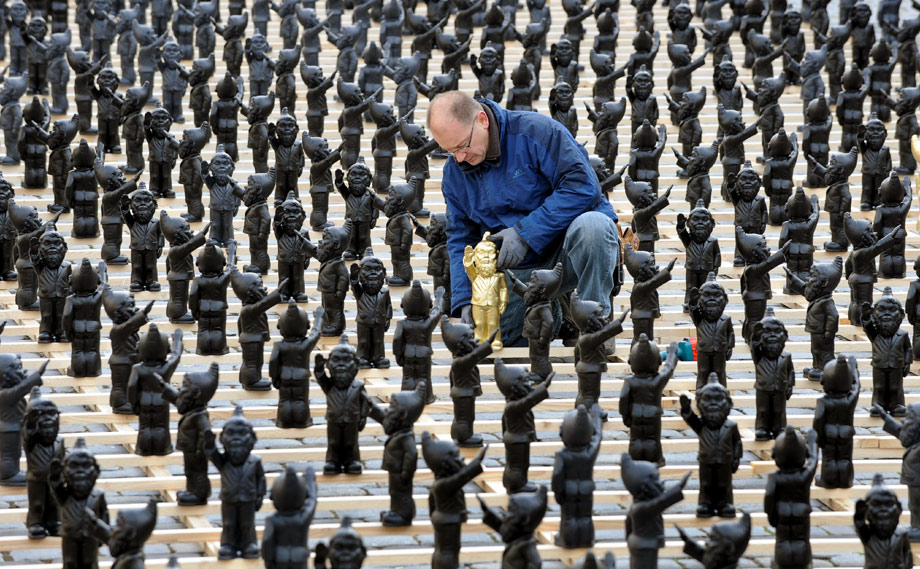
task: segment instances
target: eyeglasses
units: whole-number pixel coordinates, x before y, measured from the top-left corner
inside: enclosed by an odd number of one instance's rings
[[[463,152],[467,150],[471,147],[472,138],[476,124],[475,120],[471,126],[469,138],[467,144],[459,148],[451,150],[444,150],[449,154],[454,155],[458,153]]]

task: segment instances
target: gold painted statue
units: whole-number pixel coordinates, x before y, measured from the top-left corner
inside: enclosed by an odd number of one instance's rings
[[[473,318],[475,323],[475,336],[479,342],[488,342],[492,332],[500,327],[500,316],[505,311],[509,297],[509,293],[504,273],[497,270],[498,247],[488,239],[490,233],[486,231],[482,240],[474,247],[468,245],[465,249],[463,263],[468,277],[472,284],[472,296],[471,301]],[[500,331],[492,342],[493,350],[499,350],[503,347]]]
[[[914,134],[911,138],[911,150],[914,158],[920,165],[920,136]],[[918,167],[916,177],[915,190],[917,193],[918,199],[920,199],[920,167]],[[920,230],[920,216],[918,216],[917,223],[918,232]]]

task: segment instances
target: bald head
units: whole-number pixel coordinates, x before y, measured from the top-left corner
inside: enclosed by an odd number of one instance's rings
[[[472,123],[482,108],[481,104],[476,101],[473,97],[462,91],[454,90],[438,94],[432,99],[427,116],[427,124],[430,131],[433,124],[453,121],[468,125]]]

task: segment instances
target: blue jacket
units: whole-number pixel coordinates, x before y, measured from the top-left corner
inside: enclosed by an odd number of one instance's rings
[[[470,302],[471,286],[462,263],[465,245],[476,245],[486,230],[494,234],[505,228],[514,227],[531,250],[518,268],[537,266],[545,254],[559,245],[570,223],[580,214],[590,211],[599,211],[617,220],[611,204],[603,196],[597,176],[589,163],[588,154],[561,123],[539,113],[523,111],[507,111],[490,101],[481,101],[490,107],[499,125],[500,139],[500,156],[497,162],[483,161],[480,165],[458,164],[451,156],[444,168],[442,188],[447,210],[448,251],[450,260],[452,299],[451,313],[456,316],[460,308]]]

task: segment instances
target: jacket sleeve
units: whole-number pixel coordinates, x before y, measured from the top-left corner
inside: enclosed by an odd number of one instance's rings
[[[471,283],[467,277],[463,262],[464,250],[467,244],[475,244],[481,237],[478,225],[470,219],[460,205],[460,196],[452,190],[466,185],[458,166],[449,164],[444,170],[444,177],[442,189],[446,204],[447,230],[448,239],[447,248],[450,263],[451,289],[451,316],[458,316],[461,308],[470,303],[472,292]]]
[[[536,165],[540,172],[548,180],[553,191],[540,206],[515,224],[515,228],[526,243],[538,254],[542,253],[561,233],[565,231],[576,217],[597,207],[603,198],[596,175],[590,166],[587,153],[561,125],[551,125],[536,132],[532,132],[525,144],[530,163]]]

